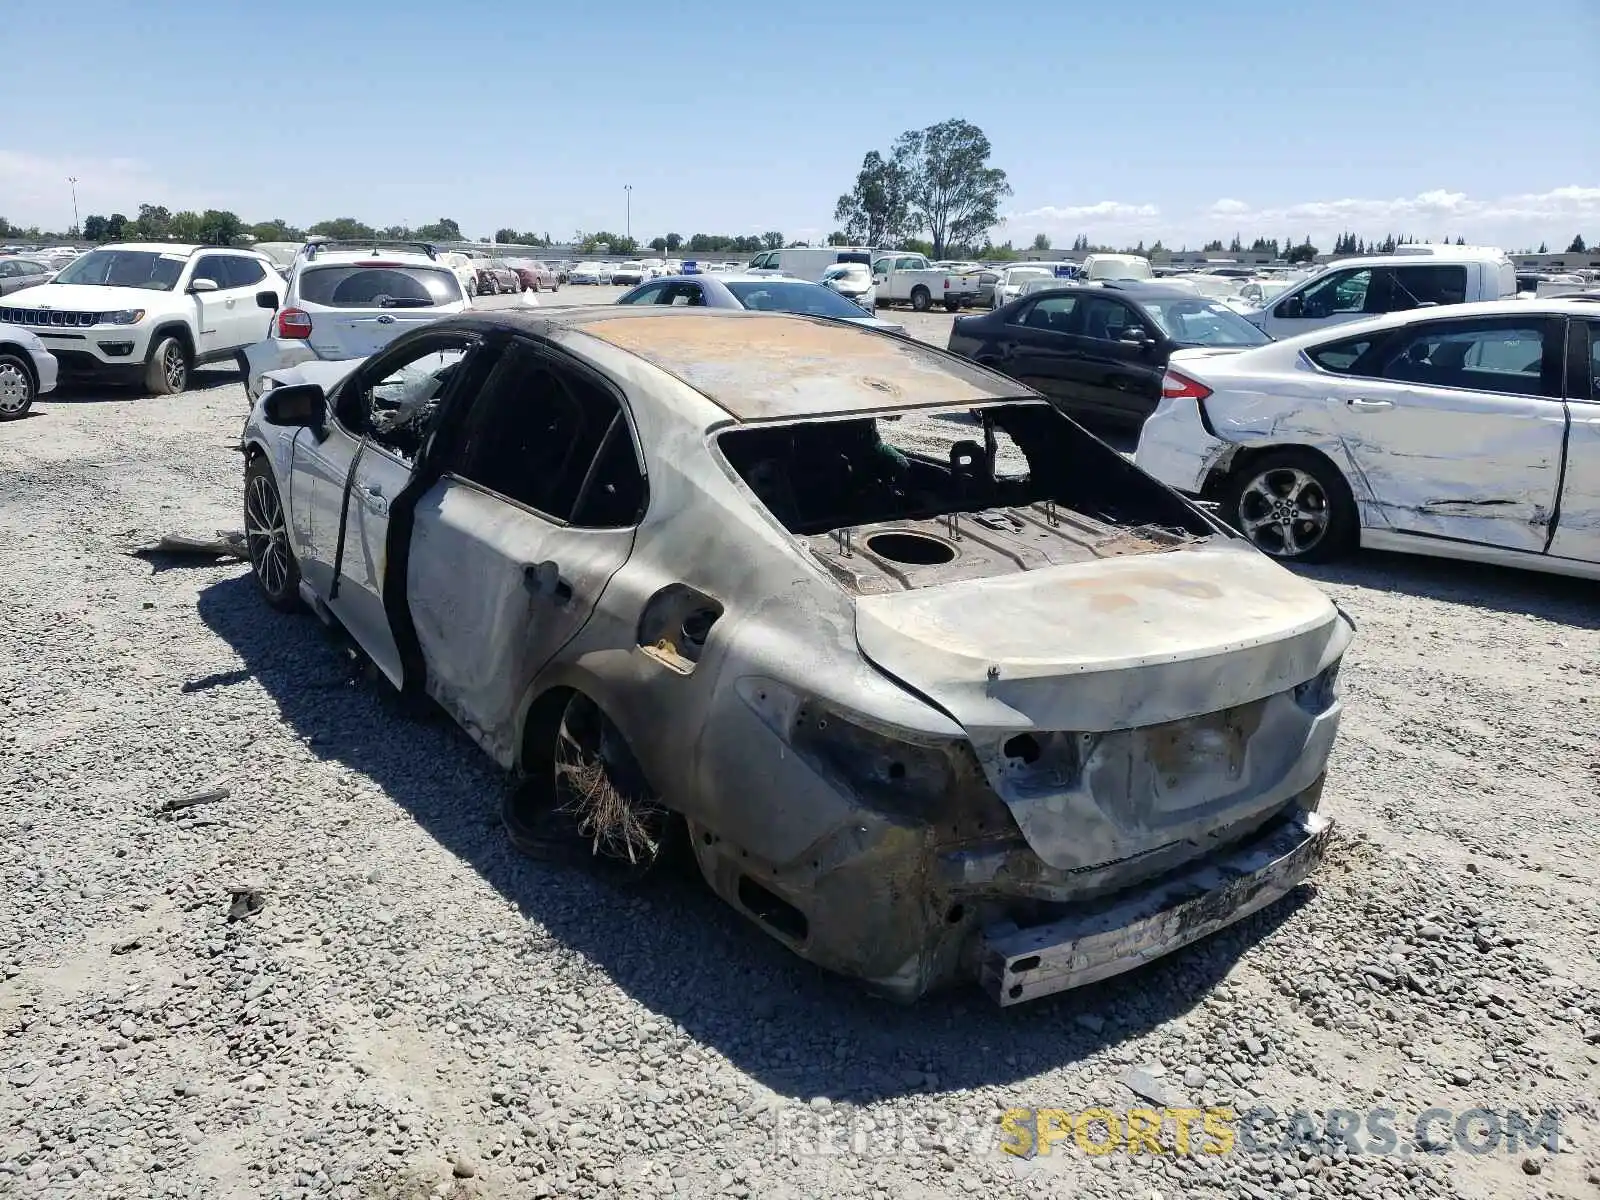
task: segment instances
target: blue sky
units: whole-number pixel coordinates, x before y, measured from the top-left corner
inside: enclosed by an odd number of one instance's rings
[[[71,4],[9,4],[0,15],[0,45],[41,50],[6,56],[7,121],[0,125],[0,216],[60,228],[72,219],[67,175],[77,175],[80,212],[134,212],[141,201],[302,223],[347,214],[381,225],[455,217],[470,237],[507,225],[565,236],[624,225],[624,184],[631,184],[633,234],[782,231],[790,237],[822,237],[866,150],[887,146],[899,132],[959,115],[985,129],[1014,187],[997,240],[1053,237],[1197,244],[1209,236],[1309,234],[1324,247],[1337,229],[1455,236],[1513,247],[1600,233],[1600,0],[1288,0],[1145,0],[1116,4],[919,0],[915,5],[701,0],[568,4],[542,0],[341,0],[309,7],[234,0],[76,0]]]

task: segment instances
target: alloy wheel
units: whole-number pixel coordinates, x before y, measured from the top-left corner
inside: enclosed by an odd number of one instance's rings
[[[1240,493],[1236,514],[1238,528],[1260,549],[1271,556],[1289,558],[1301,556],[1314,549],[1327,534],[1331,513],[1327,492],[1321,482],[1308,472],[1295,467],[1275,467],[1259,473]]]
[[[0,414],[13,415],[21,412],[27,408],[32,396],[32,387],[31,380],[20,365],[12,362],[0,362]]]
[[[251,479],[246,499],[246,538],[250,560],[264,590],[273,596],[281,595],[289,577],[290,565],[288,542],[282,507],[277,492],[270,479],[263,474]]]
[[[162,368],[166,381],[173,392],[180,392],[184,390],[187,368],[185,356],[182,346],[175,341],[171,341],[163,352]]]

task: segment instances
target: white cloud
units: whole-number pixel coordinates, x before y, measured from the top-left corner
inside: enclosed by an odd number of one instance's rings
[[[1514,249],[1544,243],[1562,249],[1576,232],[1589,241],[1600,239],[1600,187],[1573,184],[1541,192],[1481,198],[1442,187],[1392,199],[1351,197],[1262,206],[1234,197],[1223,197],[1198,210],[1179,214],[1150,203],[1111,200],[1079,205],[1048,205],[1008,215],[1004,234],[1014,240],[1044,231],[1059,245],[1083,233],[1093,241],[1119,245],[1160,240],[1169,247],[1197,247],[1214,238],[1230,239],[1237,232],[1247,240],[1257,237],[1309,237],[1324,250],[1346,229],[1368,239],[1407,234],[1424,238],[1464,237],[1472,242]]]
[[[216,207],[216,200],[175,187],[156,175],[146,164],[135,159],[40,155],[0,148],[0,214],[13,224],[60,230],[71,224],[73,214],[71,177],[76,177],[79,216],[117,211],[134,217],[139,203],[165,204],[171,209]]]
[[[1058,223],[1091,220],[1107,220],[1125,222],[1157,218],[1161,210],[1154,204],[1131,205],[1111,200],[1104,200],[1093,204],[1078,206],[1045,206],[1019,213],[1007,214],[1008,222]]]

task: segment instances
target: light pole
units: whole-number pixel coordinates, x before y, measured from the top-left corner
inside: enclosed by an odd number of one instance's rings
[[[72,200],[74,212],[74,229],[81,237],[81,224],[79,220],[78,207],[76,196],[76,184],[79,180],[75,177],[68,177],[68,181],[71,186],[72,192]]]
[[[631,243],[631,197],[632,185],[624,185],[626,207],[625,228],[625,236]]]

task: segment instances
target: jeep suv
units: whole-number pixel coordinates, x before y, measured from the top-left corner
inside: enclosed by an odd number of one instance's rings
[[[243,349],[261,340],[271,318],[256,301],[258,292],[284,293],[285,284],[268,259],[251,251],[187,245],[126,243],[99,247],[71,261],[51,282],[17,291],[0,301],[0,322],[21,326],[36,334],[57,359],[63,377],[140,385],[155,395],[184,392],[194,367],[217,361],[238,361],[243,368]]]

